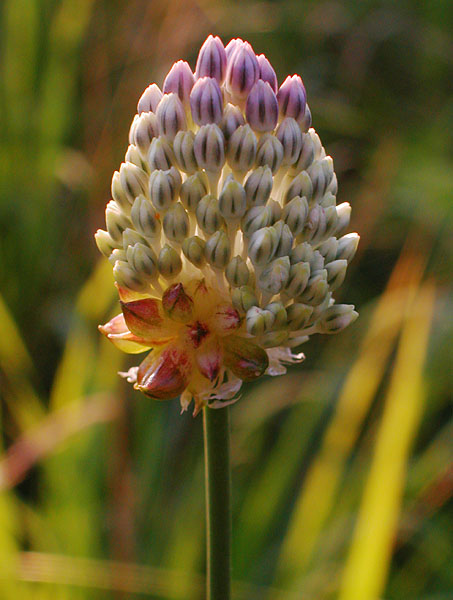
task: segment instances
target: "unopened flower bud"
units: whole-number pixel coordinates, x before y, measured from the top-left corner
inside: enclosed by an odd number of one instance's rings
[[[338,191],[338,182],[337,177],[335,172],[333,172],[331,181],[327,187],[327,192],[331,192],[329,193],[335,197]]]
[[[183,205],[186,209],[194,213],[200,201],[208,192],[208,182],[206,176],[203,172],[198,171],[183,181],[180,191],[180,198]]]
[[[298,235],[303,231],[309,211],[307,199],[297,196],[287,203],[283,209],[282,220],[287,224],[294,236]]]
[[[272,212],[270,206],[254,206],[247,211],[241,222],[241,228],[245,236],[249,238],[258,230],[268,226],[272,223]]]
[[[354,306],[341,304],[340,305],[334,304],[334,305],[326,309],[322,314],[320,318],[316,323],[317,329],[320,333],[325,333],[332,334],[337,333],[342,330],[355,321],[359,314],[354,310]]]
[[[315,306],[321,304],[324,300],[329,291],[329,287],[327,281],[327,271],[323,270],[316,274],[312,274],[302,294],[297,297],[298,301]]]
[[[289,332],[282,330],[280,331],[271,331],[264,334],[261,338],[261,343],[264,348],[271,348],[281,346],[285,343],[289,336]]]
[[[340,260],[335,260],[325,265],[325,269],[327,270],[327,280],[331,291],[333,292],[341,286],[344,281],[346,275],[347,265],[347,261],[343,259],[338,259]]]
[[[130,127],[129,132],[128,138],[129,144],[134,144],[135,127],[136,127],[139,117],[137,113],[134,117]]]
[[[276,137],[266,132],[259,141],[256,157],[256,165],[261,166],[268,165],[274,175],[282,163],[284,153],[282,144]]]
[[[111,264],[115,265],[116,261],[121,260],[119,261],[127,262],[127,258],[126,253],[123,248],[115,248],[112,252],[110,256],[108,258]]]
[[[287,189],[283,196],[284,200],[282,201],[286,204],[296,196],[305,197],[309,203],[312,197],[313,189],[311,179],[306,171],[302,171],[295,177],[287,176],[283,183],[287,185]],[[289,179],[289,185],[286,183]]]
[[[231,40],[230,41],[225,48],[225,51],[227,59],[227,65],[231,58],[236,50],[244,44],[244,41],[240,38],[236,38]]]
[[[250,335],[255,336],[260,336],[267,330],[271,327],[274,320],[274,315],[269,311],[264,310],[256,306],[252,306],[247,312],[246,317],[246,325],[247,331]]]
[[[325,150],[318,135],[313,128],[309,128],[308,134],[312,141],[314,153],[314,161],[321,161],[326,155]]]
[[[266,352],[259,346],[248,339],[238,336],[232,335],[223,338],[224,363],[233,373],[237,377],[245,381],[252,381],[264,374],[269,364],[269,360]]]
[[[267,266],[262,271],[258,279],[258,284],[261,290],[272,295],[278,294],[286,285],[290,274],[290,262],[288,256],[275,259]]]
[[[230,175],[226,180],[219,197],[219,209],[222,216],[227,220],[238,220],[243,216],[246,210],[246,196],[245,191],[241,184]]]
[[[123,231],[131,225],[131,221],[124,213],[115,201],[110,201],[106,207],[105,216],[106,220],[107,230],[114,242],[121,243]]]
[[[224,110],[223,117],[219,125],[224,135],[226,141],[228,141],[232,134],[236,131],[238,127],[245,124],[245,120],[243,115],[240,109],[236,106],[228,103]]]
[[[187,129],[187,125],[185,113],[183,105],[177,94],[173,93],[168,94],[164,94],[157,108],[156,112],[160,133],[168,139],[172,142],[178,132],[178,131]]]
[[[288,225],[283,221],[279,219],[273,226],[278,236],[278,240],[277,247],[275,253],[275,257],[285,256],[289,256],[292,246],[294,237]]]
[[[252,48],[248,42],[244,42],[237,47],[228,60],[226,76],[226,87],[228,92],[236,99],[246,99],[259,76],[259,65],[255,54]]]
[[[195,135],[192,131],[189,130],[185,131],[180,131],[177,133],[173,142],[173,151],[179,168],[186,173],[190,174],[196,172],[198,167],[194,152],[194,143]]]
[[[264,54],[262,54],[257,56],[257,59],[259,67],[259,78],[264,81],[268,82],[274,92],[277,93],[278,85],[277,78],[274,70],[271,64]]]
[[[132,246],[128,246],[126,254],[128,263],[131,265],[138,274],[150,280],[158,276],[157,257],[151,248],[141,243],[137,243]]]
[[[313,256],[314,252],[312,246],[307,242],[303,242],[294,247],[291,252],[290,258],[291,264],[296,264],[300,262],[306,262],[311,263]]]
[[[315,158],[314,146],[313,141],[309,133],[304,133],[306,134],[302,134],[302,147],[299,155],[296,161],[293,165],[290,171],[294,174],[297,174],[301,171],[306,171],[313,162]]]
[[[334,237],[330,237],[319,246],[318,251],[323,255],[325,264],[327,264],[335,260],[337,256],[338,248],[338,240]]]
[[[117,203],[122,208],[126,211],[130,209],[130,203],[129,198],[122,186],[119,172],[115,171],[112,178],[111,189],[112,197]]]
[[[272,325],[272,329],[279,329],[285,327],[287,323],[287,312],[282,302],[278,301],[274,301],[266,306],[265,310],[270,312],[273,314],[274,318]]]
[[[284,117],[293,117],[297,122],[301,122],[304,116],[306,104],[306,92],[301,78],[297,75],[288,76],[279,89],[277,95],[280,113]]]
[[[204,240],[197,236],[193,236],[184,240],[182,247],[183,252],[187,259],[193,264],[198,267],[202,267],[206,263],[205,254],[205,246],[206,244]]]
[[[98,229],[94,237],[98,248],[102,254],[108,258],[116,247],[115,243],[107,231],[102,230]]]
[[[127,228],[123,231],[122,238],[122,245],[125,251],[129,246],[133,246],[137,243],[143,243],[144,245],[148,245],[146,239],[132,228]]]
[[[256,306],[258,302],[253,288],[246,285],[234,288],[232,292],[232,301],[233,305],[241,314],[245,314],[251,307]]]
[[[306,103],[304,116],[301,120],[300,123],[301,131],[305,133],[311,128],[312,124],[312,117],[310,109],[308,105]]]
[[[318,205],[315,205],[310,211],[307,218],[303,233],[304,237],[309,240],[317,240],[321,239],[325,232],[326,228],[326,218],[324,209]]]
[[[357,233],[351,233],[345,235],[338,240],[336,259],[344,259],[349,263],[352,259],[356,253],[360,237]]]
[[[171,319],[177,322],[186,323],[192,318],[194,305],[192,298],[186,293],[182,284],[180,283],[175,283],[166,289],[162,297],[162,305],[165,312]]]
[[[128,148],[125,155],[125,162],[129,162],[137,166],[143,170],[145,170],[147,167],[143,160],[142,156],[138,149],[135,145],[131,144]],[[151,114],[153,113],[148,113]]]
[[[165,214],[163,221],[163,230],[168,240],[178,243],[182,243],[189,233],[189,219],[185,210],[180,202],[175,202]]]
[[[219,84],[222,84],[225,78],[227,59],[225,49],[219,37],[210,35],[206,40],[200,49],[196,65],[195,75],[197,79],[205,77],[215,78]]]
[[[217,231],[206,241],[205,251],[205,255],[208,262],[214,267],[223,270],[230,260],[231,249],[228,237],[224,231]]]
[[[294,164],[299,158],[302,147],[302,134],[299,126],[295,119],[287,116],[279,125],[276,132],[276,136],[282,144],[284,153],[282,165],[289,165],[287,166]]]
[[[313,162],[307,169],[307,171],[313,183],[313,196],[316,200],[322,198],[333,175],[333,166],[331,157],[326,157],[318,161]]]
[[[147,286],[147,281],[142,278],[127,262],[117,260],[113,268],[113,272],[114,278],[120,287],[124,287],[136,291],[143,291]]]
[[[248,283],[250,275],[246,262],[242,258],[241,256],[236,256],[230,261],[226,267],[225,271],[225,275],[229,284],[233,287],[239,287],[244,286]]]
[[[338,220],[337,224],[336,233],[340,233],[349,225],[351,212],[351,207],[349,203],[345,202],[337,206],[336,209]]]
[[[119,175],[121,185],[128,199],[130,204],[132,204],[137,196],[141,194],[147,194],[147,175],[142,169],[131,163],[127,162],[121,164]]]
[[[293,303],[287,307],[287,316],[288,326],[291,331],[296,331],[304,328],[308,323],[313,312],[313,307],[305,304],[299,303]]]
[[[147,87],[140,98],[138,102],[137,110],[139,114],[150,111],[155,112],[163,94],[157,85],[154,83]]]
[[[223,115],[223,101],[222,92],[216,79],[209,77],[203,77],[197,80],[190,94],[190,104],[193,120],[199,125],[205,125],[211,123],[220,123]]]
[[[169,143],[165,138],[159,137],[152,140],[148,153],[148,161],[151,170],[168,170],[175,164],[175,158],[172,149]]]
[[[233,171],[244,173],[251,169],[255,160],[257,149],[257,140],[255,135],[249,125],[241,125],[231,136],[227,145],[227,160]]]
[[[249,244],[248,253],[252,263],[256,266],[263,266],[271,261],[275,253],[278,242],[277,232],[271,227],[266,227],[254,232],[251,237]]]
[[[146,157],[152,140],[159,135],[159,128],[157,118],[155,114],[151,112],[147,112],[141,114],[137,119],[135,124],[132,143],[136,145],[143,157]]]
[[[182,264],[181,259],[177,252],[173,248],[166,243],[162,248],[159,254],[158,261],[158,265],[159,271],[164,277],[169,278],[177,276],[180,272],[182,268]]]
[[[330,206],[324,209],[326,220],[326,228],[322,238],[326,239],[330,236],[332,236],[336,233],[339,219],[336,210],[336,206]]]
[[[172,176],[170,170],[156,170],[151,173],[149,180],[149,192],[152,203],[157,211],[165,211],[169,209],[171,205],[176,199],[179,189],[177,183]]]
[[[172,67],[164,80],[163,89],[164,94],[174,93],[177,94],[182,103],[187,105],[190,93],[195,81],[195,79],[191,69],[188,63],[182,60],[178,60]]]
[[[196,215],[198,224],[203,231],[208,234],[212,234],[219,230],[224,225],[224,221],[219,209],[219,202],[213,195],[205,195],[198,204],[196,208]]]
[[[267,165],[259,167],[250,173],[245,182],[244,187],[246,193],[247,203],[247,207],[252,207],[265,205],[269,198],[273,187],[273,177],[271,169]]]
[[[308,262],[299,262],[292,265],[289,272],[288,280],[286,285],[285,292],[288,296],[293,298],[301,295],[306,287],[310,277],[310,266]]]
[[[278,118],[278,105],[277,98],[270,84],[260,79],[259,79],[252,88],[247,98],[245,111],[247,120],[253,130],[260,132],[269,132],[274,130],[277,124]]]
[[[322,198],[318,200],[319,205],[325,209],[329,207],[335,207],[336,205],[336,198],[333,194],[328,191],[326,191],[326,192]]]
[[[194,144],[194,151],[199,167],[211,172],[217,172],[223,167],[225,160],[225,142],[223,134],[217,125],[213,124],[208,124],[202,126],[196,134]]]
[[[131,210],[131,219],[134,226],[139,233],[148,238],[156,238],[160,235],[161,227],[160,221],[157,219],[155,211],[148,200],[144,196],[140,195],[135,200]]]

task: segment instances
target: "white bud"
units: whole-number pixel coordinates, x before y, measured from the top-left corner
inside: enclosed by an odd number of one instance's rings
[[[247,238],[251,237],[253,233],[271,224],[272,220],[272,211],[270,207],[266,206],[254,206],[247,211],[241,222],[241,228],[244,234]]]
[[[111,189],[112,197],[117,203],[123,209],[127,211],[130,210],[130,202],[128,196],[123,188],[120,178],[120,173],[116,170],[112,178]]]
[[[222,270],[228,263],[230,259],[231,249],[228,237],[224,231],[217,231],[206,241],[205,252],[206,258],[211,265]]]
[[[157,211],[164,211],[168,210],[176,198],[179,191],[178,180],[175,181],[174,173],[169,170],[156,170],[151,173],[149,180],[149,192],[152,203]]]
[[[177,276],[180,272],[182,268],[182,262],[180,257],[176,251],[172,247],[165,243],[159,254],[158,260],[158,264],[159,272],[166,278],[171,278]]]
[[[175,242],[182,243],[189,233],[189,218],[184,208],[180,202],[177,202],[172,205],[166,213],[163,220],[163,230],[168,240]]]
[[[138,104],[137,109],[139,114],[150,111],[155,112],[156,109],[163,95],[161,91],[158,86],[154,83],[147,87],[140,98]]]
[[[298,301],[315,306],[321,304],[324,300],[329,291],[329,287],[327,281],[327,271],[323,270],[315,274],[313,273],[308,282],[303,293],[297,297]]]
[[[290,182],[284,195],[284,204],[286,204],[294,198],[298,196],[307,198],[307,202],[311,200],[313,192],[313,186],[310,177],[306,171],[303,171],[293,178],[287,175]]]
[[[219,209],[222,216],[227,220],[236,220],[241,218],[244,214],[246,210],[246,196],[245,191],[241,184],[237,181],[230,174],[227,178],[219,197]]]
[[[178,131],[188,128],[187,125],[185,113],[183,105],[177,94],[173,93],[164,94],[157,108],[156,112],[160,133],[172,142]]]
[[[267,166],[260,166],[249,174],[245,182],[244,187],[246,193],[247,203],[248,207],[260,206],[265,205],[269,198],[273,187],[273,177],[271,169]]]
[[[211,172],[217,172],[223,167],[225,160],[225,141],[222,132],[218,126],[214,124],[209,124],[201,127],[195,136],[194,145],[194,151],[199,167]]]
[[[337,206],[336,209],[338,220],[337,224],[336,233],[340,233],[349,225],[351,213],[351,207],[349,203],[345,202]]]
[[[168,141],[162,137],[154,138],[151,143],[148,154],[148,161],[151,171],[156,170],[169,170],[176,162],[172,149]]]
[[[148,178],[146,174],[142,169],[131,163],[127,162],[121,165],[119,173],[120,181],[123,189],[128,199],[130,204],[133,204],[135,198],[141,194],[147,194],[147,182]]]
[[[275,259],[266,267],[262,271],[258,279],[258,284],[261,290],[273,295],[278,294],[285,286],[288,280],[290,272],[290,263],[289,258],[286,256]]]
[[[292,167],[291,171],[295,174],[301,171],[307,170],[312,163],[314,159],[315,155],[314,144],[312,138],[309,133],[305,134],[302,134],[302,147],[299,155],[297,160]]]
[[[263,266],[269,262],[274,256],[278,242],[277,233],[272,227],[265,227],[253,233],[250,240],[248,250],[248,254],[252,262],[256,266]]]
[[[208,192],[208,181],[204,172],[197,171],[183,182],[180,191],[180,198],[183,205],[186,209],[194,213],[200,201]]]
[[[127,260],[128,262],[139,275],[150,280],[154,279],[158,275],[157,262],[157,257],[151,248],[141,243],[138,243],[132,246],[128,246],[126,254]]]
[[[291,266],[288,279],[286,284],[285,293],[290,297],[297,297],[301,295],[305,289],[309,280],[311,270],[308,262],[299,262]]]
[[[303,231],[309,211],[307,198],[296,197],[287,203],[283,210],[282,216],[282,220],[287,224],[294,236],[298,235]]]
[[[108,233],[109,232],[99,229],[98,229],[94,237],[98,248],[102,254],[108,258],[116,247],[115,243]]]
[[[121,243],[123,231],[131,225],[131,221],[124,213],[115,201],[110,201],[106,207],[105,216],[106,220],[107,230],[114,242]]]
[[[134,226],[139,233],[148,238],[156,238],[160,236],[161,226],[160,222],[157,218],[154,210],[150,203],[144,196],[140,195],[135,200],[131,210],[131,219]]]
[[[343,259],[338,259],[340,260],[335,260],[325,265],[327,272],[327,279],[330,289],[332,292],[339,288],[342,284],[345,278],[347,267],[347,261]]]
[[[201,199],[196,208],[196,215],[197,221],[200,227],[205,233],[212,234],[214,233],[224,226],[224,220],[220,213],[218,200],[213,195],[206,195]]]
[[[266,165],[269,166],[273,174],[278,170],[282,162],[284,154],[283,147],[280,141],[276,137],[267,133],[262,135],[258,144],[257,152],[255,161],[257,166],[262,166]]]
[[[288,225],[281,220],[278,220],[273,226],[278,236],[278,241],[276,250],[275,255],[277,257],[285,256],[289,256],[291,251],[294,237]]]
[[[354,305],[338,305],[334,304],[334,305],[326,309],[316,324],[317,330],[321,333],[325,333],[332,334],[337,333],[345,328],[357,319],[358,314],[354,309]]]
[[[267,330],[271,327],[274,320],[273,314],[269,311],[264,310],[256,306],[252,306],[252,307],[248,309],[246,316],[246,325],[247,331],[250,335],[255,336],[260,336]]]
[[[295,119],[290,117],[285,117],[276,130],[276,138],[281,142],[283,149],[283,165],[292,165],[298,160],[302,147],[302,134],[299,126]]]
[[[132,143],[136,145],[143,157],[146,157],[152,140],[159,135],[159,128],[157,118],[155,114],[151,112],[146,112],[138,116],[135,122],[135,125],[132,137],[133,139]]]
[[[117,260],[113,268],[113,272],[114,278],[120,287],[124,287],[136,291],[144,291],[147,286],[147,281],[141,276],[126,262],[119,260]]]
[[[236,130],[231,136],[228,142],[227,151],[227,159],[229,164],[234,171],[245,173],[251,169],[254,163],[257,151],[257,139],[249,124],[238,127]]]
[[[324,258],[325,264],[329,263],[336,259],[338,250],[338,243],[336,237],[330,237],[324,242],[320,245],[318,249],[321,254]]]
[[[194,144],[195,134],[191,131],[179,131],[176,135],[172,145],[177,163],[181,170],[188,174],[196,172],[198,167],[194,152]]]
[[[338,244],[336,258],[339,259],[345,259],[349,263],[353,258],[357,250],[358,244],[361,237],[356,233],[349,233],[338,239]]]

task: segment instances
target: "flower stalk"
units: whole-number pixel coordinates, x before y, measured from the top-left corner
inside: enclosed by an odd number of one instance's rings
[[[204,446],[205,458],[206,521],[207,557],[207,600],[230,600],[231,594],[231,484],[229,434],[229,406],[216,410],[208,408],[203,409]]]

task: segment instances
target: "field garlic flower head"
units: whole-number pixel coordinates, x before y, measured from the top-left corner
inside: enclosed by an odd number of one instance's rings
[[[332,294],[343,282],[348,264],[356,252],[359,236],[355,233],[343,234],[349,223],[351,207],[347,202],[336,206],[337,181],[332,162],[313,127],[302,80],[297,74],[287,78],[279,88],[276,75],[265,55],[256,56],[250,44],[240,39],[231,40],[225,49],[219,37],[209,36],[200,50],[194,74],[186,61],[175,62],[164,81],[162,90],[154,83],[143,92],[130,131],[125,161],[112,177],[112,199],[106,206],[106,231],[100,230],[95,235],[99,249],[111,261],[123,312],[99,329],[121,349],[132,354],[151,350],[142,363],[125,374],[134,387],[153,398],[163,400],[180,396],[183,410],[194,400],[196,414],[205,405],[216,407],[235,400],[242,383],[266,375],[284,375],[286,364],[303,361],[304,355],[291,352],[315,333],[338,333],[358,317],[353,306],[336,304]]]

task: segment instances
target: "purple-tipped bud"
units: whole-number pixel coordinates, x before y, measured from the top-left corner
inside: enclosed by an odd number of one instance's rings
[[[264,54],[262,54],[256,57],[259,65],[260,74],[259,75],[260,79],[269,83],[274,92],[277,93],[278,85],[276,74],[271,64]]]
[[[188,63],[182,60],[178,60],[172,67],[164,80],[163,89],[164,94],[173,93],[177,94],[182,103],[187,103],[189,100],[189,96],[195,80],[192,72]]]
[[[280,124],[276,132],[276,136],[282,144],[284,152],[283,165],[291,165],[295,163],[299,157],[302,147],[302,134],[298,123],[292,117],[286,117]]]
[[[200,168],[213,172],[219,171],[223,167],[225,160],[225,142],[223,134],[217,125],[213,124],[208,124],[201,127],[195,136],[194,145],[194,153],[197,161]]]
[[[300,122],[303,120],[305,112],[306,102],[306,92],[301,78],[297,75],[293,75],[292,77],[288,76],[279,89],[277,95],[280,113],[283,117],[291,117]]]
[[[235,38],[231,40],[230,41],[225,48],[226,58],[227,56],[227,62],[230,61],[232,56],[236,50],[244,44],[244,41],[240,38]]]
[[[162,97],[162,93],[159,87],[154,83],[147,87],[140,98],[138,102],[137,108],[139,115],[143,112],[155,112],[156,109]]]
[[[312,124],[312,117],[310,109],[308,105],[309,104],[306,104],[304,116],[300,123],[301,130],[305,133],[309,130]]]
[[[243,115],[240,109],[236,106],[228,103],[225,108],[222,120],[220,124],[220,127],[224,135],[227,142],[231,136],[240,126],[245,124],[245,120]]]
[[[223,115],[223,101],[222,92],[216,79],[209,77],[202,77],[196,81],[190,95],[190,105],[194,122],[201,126],[210,123],[214,123],[218,124],[221,120]]]
[[[177,134],[180,130],[186,129],[187,125],[186,121],[185,112],[181,101],[175,92],[163,96],[156,110],[156,114],[161,134],[167,137],[171,142]]]
[[[195,75],[197,79],[205,77],[215,78],[219,84],[222,84],[225,78],[227,58],[225,50],[220,38],[209,35],[200,50],[197,61]]]
[[[233,97],[240,99],[245,99],[258,79],[259,75],[259,65],[255,54],[249,42],[245,42],[235,50],[228,61],[226,80],[227,91],[231,93]]]
[[[246,118],[253,130],[260,132],[266,132],[273,131],[277,124],[278,118],[278,105],[277,98],[269,83],[261,80],[258,80],[251,90],[246,103]]]

